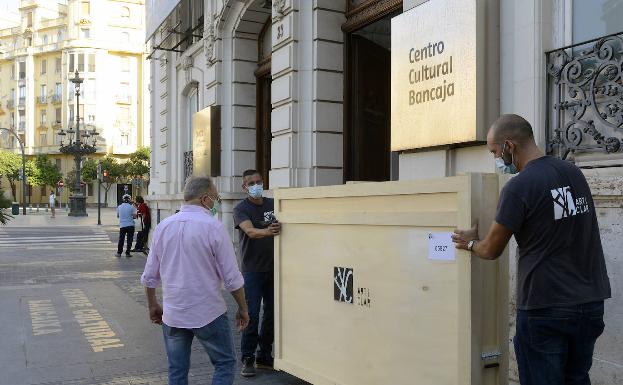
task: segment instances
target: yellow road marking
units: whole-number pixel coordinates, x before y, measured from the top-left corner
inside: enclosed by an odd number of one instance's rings
[[[51,300],[30,300],[28,303],[32,326],[32,331],[34,336],[58,333],[62,331],[59,319]]]
[[[103,318],[97,309],[94,309],[92,304],[84,292],[80,289],[63,289],[62,293],[72,311],[75,318],[81,328],[83,334],[89,343],[94,352],[101,352],[107,349],[123,347],[120,339],[111,337],[116,337],[115,333],[107,322]]]

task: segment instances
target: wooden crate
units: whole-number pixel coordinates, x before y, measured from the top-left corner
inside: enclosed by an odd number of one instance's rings
[[[275,239],[275,367],[314,384],[367,385],[502,385],[507,383],[508,337],[507,321],[508,271],[506,254],[497,261],[484,261],[458,250],[454,261],[429,260],[428,255],[428,235],[432,232],[449,232],[456,228],[468,228],[479,220],[482,238],[494,216],[499,190],[497,176],[492,174],[471,174],[463,176],[410,182],[363,183],[311,188],[275,190],[275,213],[283,227],[282,234]],[[343,296],[340,302],[335,277],[337,272],[339,277],[352,277],[352,304]],[[500,359],[482,359],[482,354],[501,352]]]

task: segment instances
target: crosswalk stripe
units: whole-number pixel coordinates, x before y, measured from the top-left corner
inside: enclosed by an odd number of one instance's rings
[[[14,237],[9,240],[13,241],[22,240],[30,241],[28,240],[41,240],[45,241],[50,240],[59,240],[63,241],[80,240],[109,240],[109,237],[106,235],[100,235],[96,236],[65,236],[43,237]],[[9,239],[2,239],[0,242],[8,241]]]
[[[109,241],[82,241],[70,242],[48,241],[43,242],[41,241],[32,240],[32,241],[21,242],[17,241],[0,241],[0,246],[21,245],[43,244],[68,245],[74,245],[79,243],[89,245],[109,245],[113,243]]]
[[[71,247],[82,248],[94,248],[92,249],[101,248],[112,248],[117,246],[110,244],[96,244],[80,243],[75,244],[64,244],[62,249],[73,248]],[[10,245],[3,245],[2,247],[3,249],[16,248],[38,248],[53,249],[59,246],[46,245],[26,244],[12,244]]]

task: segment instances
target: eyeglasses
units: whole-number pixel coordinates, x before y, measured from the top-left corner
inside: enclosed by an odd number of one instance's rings
[[[222,199],[220,195],[216,195],[218,196],[215,198],[214,198],[208,194],[206,194],[207,197],[214,202],[216,202],[221,203]]]

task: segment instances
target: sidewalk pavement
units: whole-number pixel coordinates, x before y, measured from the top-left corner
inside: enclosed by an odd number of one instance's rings
[[[72,217],[68,216],[68,211],[64,209],[56,209],[56,214],[55,218],[51,218],[51,211],[47,211],[43,208],[37,211],[33,208],[32,212],[27,209],[27,214],[23,216],[21,207],[19,214],[14,216],[7,224],[8,227],[26,227],[49,226],[93,226],[97,225],[98,215],[97,208],[87,208],[88,217]],[[118,227],[118,220],[116,216],[116,208],[101,208],[101,222],[104,227]]]

